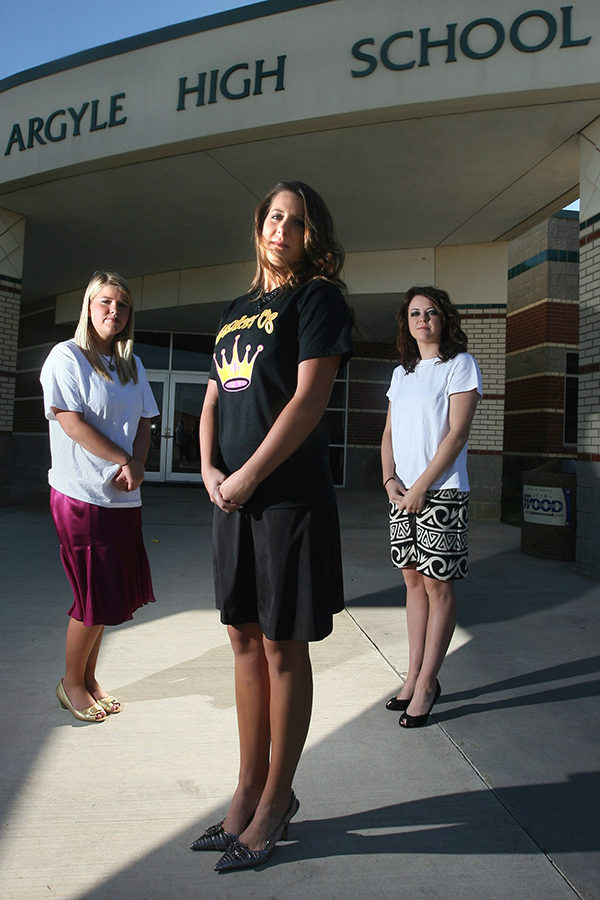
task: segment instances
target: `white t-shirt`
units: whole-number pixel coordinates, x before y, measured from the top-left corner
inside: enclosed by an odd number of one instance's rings
[[[398,366],[393,373],[387,396],[391,404],[391,420],[392,444],[396,473],[406,487],[410,488],[432,460],[442,440],[449,431],[449,395],[476,389],[482,397],[482,386],[480,370],[474,358],[469,353],[460,353],[452,359],[442,363],[438,357],[418,361],[413,373],[407,374],[402,366]],[[437,480],[430,485],[430,489],[454,488],[463,491],[469,491],[467,471],[467,443],[455,461]]]
[[[40,379],[43,389],[45,414],[49,422],[50,447],[52,464],[48,474],[48,481],[53,488],[69,497],[103,507],[133,507],[141,505],[140,491],[124,492],[117,489],[111,481],[121,466],[94,455],[69,437],[58,422],[51,408],[81,413],[86,422],[131,454],[140,418],[151,418],[159,412],[140,360],[135,356],[138,372],[138,383],[121,384],[116,372],[110,382],[101,377],[92,367],[78,346],[71,340],[56,345],[49,354],[41,370]]]

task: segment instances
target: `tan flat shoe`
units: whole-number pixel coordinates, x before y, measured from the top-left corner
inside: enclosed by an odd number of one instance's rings
[[[116,714],[120,712],[122,708],[121,702],[115,697],[111,695],[107,695],[106,697],[101,698],[96,701],[105,711],[108,714]]]
[[[94,723],[105,722],[106,716],[101,706],[97,703],[84,710],[79,710],[75,709],[68,697],[61,678],[56,689],[56,695],[61,706],[65,709],[69,710],[76,719],[87,722]],[[98,713],[102,713],[102,717],[97,719]]]

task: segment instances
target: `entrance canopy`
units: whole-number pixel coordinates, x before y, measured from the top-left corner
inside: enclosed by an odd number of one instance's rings
[[[256,201],[279,179],[302,179],[322,192],[334,215],[339,237],[349,255],[348,287],[367,324],[375,327],[394,292],[381,292],[381,308],[375,311],[363,284],[354,288],[351,274],[366,253],[375,279],[378,254],[401,249],[417,257],[435,248],[506,241],[578,197],[580,131],[600,115],[600,88],[597,70],[600,8],[591,0],[530,10],[521,0],[492,4],[483,0],[369,0],[325,0],[321,2],[266,2],[105,46],[2,81],[0,207],[26,217],[23,303],[82,288],[95,268],[106,265],[132,277],[221,266],[226,285],[236,271],[243,285],[252,269],[251,220]],[[215,305],[223,299],[211,284],[168,312],[168,328],[194,320],[194,330],[202,330],[202,309],[212,327]],[[150,328],[161,324],[160,301],[141,313],[140,323]],[[398,271],[398,291],[406,288]]]

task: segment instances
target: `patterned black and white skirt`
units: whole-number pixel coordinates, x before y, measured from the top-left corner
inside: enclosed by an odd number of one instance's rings
[[[394,565],[400,568],[414,568],[424,575],[440,581],[457,580],[465,577],[468,570],[468,509],[469,493],[452,489],[428,490],[426,504],[420,513],[409,513],[399,510],[395,504],[390,503],[390,526],[391,558]]]

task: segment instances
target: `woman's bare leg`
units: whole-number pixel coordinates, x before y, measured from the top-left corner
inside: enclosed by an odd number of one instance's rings
[[[66,667],[63,683],[64,688],[73,706],[78,710],[84,710],[91,706],[95,701],[86,684],[86,671],[91,654],[94,654],[94,665],[98,654],[104,626],[103,625],[85,626],[82,622],[70,617],[67,630],[65,653]]]
[[[103,624],[89,655],[85,672],[85,683],[89,692],[96,702],[97,701],[107,697],[107,693],[101,686],[97,680],[96,675],[96,668],[101,644],[104,633],[104,626]],[[118,712],[121,705],[117,702],[117,706],[112,708],[111,712]]]
[[[263,636],[257,622],[238,626],[228,626],[228,631],[235,659],[235,691],[240,753],[240,763],[238,783],[223,827],[228,833],[239,834],[244,830],[255,811],[267,779],[269,764],[270,730],[269,723],[270,688],[268,666],[263,645]]]
[[[408,715],[416,716],[425,714],[431,706],[435,693],[437,676],[444,660],[456,623],[456,605],[453,581],[438,581],[423,575],[424,584],[429,600],[429,611],[422,663],[412,700],[407,710]]]
[[[270,707],[271,758],[266,782],[252,822],[240,836],[242,841],[253,850],[263,849],[267,840],[283,817],[289,806],[293,779],[305,743],[311,717],[313,689],[312,672],[308,643],[297,641],[272,641],[264,637],[263,641],[268,667],[271,693]]]
[[[409,660],[407,676],[403,686],[397,695],[398,699],[409,700],[414,694],[415,686],[421,670],[425,648],[426,635],[429,615],[429,598],[426,591],[423,575],[412,568],[403,568],[402,572],[406,587],[406,612],[409,653]]]

